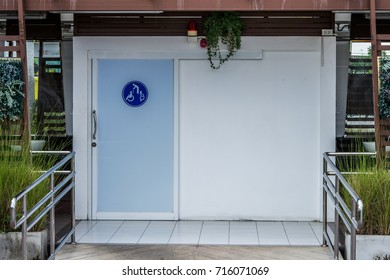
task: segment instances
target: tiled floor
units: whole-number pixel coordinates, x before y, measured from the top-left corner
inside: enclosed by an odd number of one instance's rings
[[[199,245],[246,245],[307,246],[320,245],[322,242],[322,224],[317,222],[265,222],[243,221],[80,221],[76,228],[76,242],[81,243],[108,244],[176,244]]]

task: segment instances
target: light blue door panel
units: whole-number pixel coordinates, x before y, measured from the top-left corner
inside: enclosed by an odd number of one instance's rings
[[[97,159],[97,208],[97,212],[173,212],[173,86],[173,60],[129,60],[99,59],[98,64],[98,85],[97,114],[98,118]],[[141,107],[132,107],[126,104],[122,97],[122,89],[131,81],[140,81],[148,88],[148,100]]]

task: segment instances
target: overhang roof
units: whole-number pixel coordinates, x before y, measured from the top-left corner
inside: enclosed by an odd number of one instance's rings
[[[73,11],[138,11],[211,11],[226,10],[249,11],[369,11],[370,0],[200,0],[103,0],[25,0],[25,11],[56,11],[60,12]],[[13,11],[17,10],[17,0],[0,0],[0,11]],[[376,0],[377,11],[390,11],[390,0]]]

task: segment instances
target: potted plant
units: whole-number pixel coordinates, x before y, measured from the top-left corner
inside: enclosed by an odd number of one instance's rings
[[[209,14],[204,24],[204,32],[206,36],[208,60],[212,69],[219,69],[223,63],[229,60],[241,47],[241,33],[244,27],[244,26],[238,14],[234,12],[214,12]],[[224,54],[221,50],[222,45],[226,46],[227,52],[228,53]],[[219,62],[214,63],[215,58]]]
[[[389,171],[384,164],[378,166],[373,158],[367,157],[362,157],[353,163],[356,168],[349,168],[345,171],[353,171],[346,175],[346,179],[361,199],[363,203],[363,227],[358,233],[356,240],[356,259],[383,259],[390,255],[390,178]],[[350,236],[346,235],[346,253],[348,259],[350,255]],[[344,199],[347,203],[351,199],[346,193],[343,193]]]

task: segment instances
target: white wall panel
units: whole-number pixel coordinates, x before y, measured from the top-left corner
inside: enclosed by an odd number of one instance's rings
[[[218,71],[208,69],[206,61],[181,60],[180,69],[180,218],[186,219],[316,219],[318,214],[318,189],[316,185],[318,172],[320,165],[318,155],[320,108],[320,52],[274,51],[265,51],[263,61],[230,61]],[[305,178],[301,175],[304,170],[309,175]]]
[[[319,220],[321,209],[321,156],[323,152],[334,150],[335,136],[335,82],[336,64],[335,37],[325,38],[322,45],[320,37],[244,37],[242,44],[242,51],[262,51],[263,60],[234,60],[227,62],[219,71],[211,71],[207,61],[188,58],[205,58],[205,52],[196,44],[188,44],[185,37],[76,37],[74,41],[74,104],[73,108],[74,146],[76,153],[76,214],[78,219],[90,218],[91,204],[91,131],[90,126],[91,78],[90,54],[98,52],[110,56],[115,53],[124,58],[146,57],[174,59],[177,66],[176,85],[179,109],[174,121],[179,123],[179,131],[175,140],[178,150],[178,157],[174,164],[178,167],[179,195],[179,217],[184,219],[251,219],[306,220]]]

